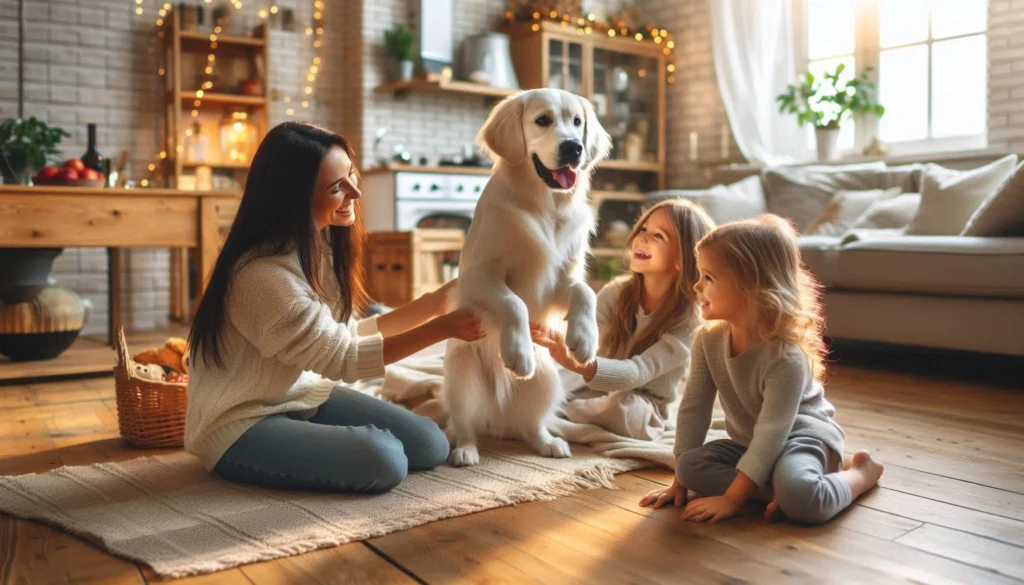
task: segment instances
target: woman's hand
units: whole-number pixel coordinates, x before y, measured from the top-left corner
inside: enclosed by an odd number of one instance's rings
[[[687,492],[686,488],[679,484],[678,479],[674,478],[670,486],[652,491],[642,498],[640,502],[641,507],[653,506],[654,509],[658,509],[671,502],[676,507],[682,507],[687,501]]]
[[[445,338],[455,338],[469,342],[485,337],[485,333],[482,327],[480,318],[471,308],[461,308],[438,318],[442,321],[445,334]]]
[[[733,516],[739,508],[732,500],[725,496],[713,496],[697,499],[689,503],[681,515],[681,519],[697,522],[709,521],[710,524]]]
[[[457,285],[459,279],[455,278],[447,282],[439,288],[429,294],[430,303],[434,316],[440,316],[446,313],[448,298],[452,291]]]
[[[530,323],[531,337],[534,343],[547,349],[554,361],[566,369],[582,375],[586,381],[590,381],[596,373],[596,363],[578,364],[567,347],[562,336],[554,333],[540,324]]]

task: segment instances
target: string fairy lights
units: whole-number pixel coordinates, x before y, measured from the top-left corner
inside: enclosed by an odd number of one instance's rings
[[[315,83],[322,67],[322,59],[320,55],[325,29],[324,13],[326,6],[322,0],[314,0],[313,5],[311,25],[303,29],[303,35],[311,40],[312,55],[310,63],[306,69],[301,93],[297,95],[287,94],[283,96],[282,102],[287,105],[286,116],[295,116],[295,105],[300,106],[304,111],[309,109],[313,98]],[[267,9],[260,10],[258,14],[261,19],[266,19],[279,13],[280,8],[276,5],[272,5]]]
[[[326,5],[324,0],[313,0],[310,25],[300,29],[300,34],[310,40],[311,54],[309,65],[300,73],[300,88],[283,95],[282,100],[287,107],[286,116],[294,116],[297,108],[308,111],[315,99],[316,82],[323,67],[321,52],[326,27],[324,16]],[[209,99],[213,89],[217,62],[218,40],[223,31],[223,22],[217,21],[209,39],[209,49],[200,85],[196,90],[189,109],[191,119],[198,118],[204,98]],[[146,167],[151,177],[142,179],[139,184],[144,187],[162,182],[164,162],[168,159],[168,151],[164,147]],[[173,8],[171,2],[165,2],[157,12],[154,22],[157,32],[153,41],[165,37],[165,23]],[[284,9],[275,3],[255,11],[261,20],[266,20],[280,14]],[[137,16],[144,15],[144,4],[149,0],[129,0],[129,5]],[[231,7],[236,11],[243,9],[243,0],[227,0]],[[157,69],[158,76],[163,77],[168,74],[164,65]],[[212,4],[214,0],[194,0],[195,3]],[[180,154],[183,148],[180,144],[176,147],[176,154]],[[189,127],[185,131],[186,136],[190,136],[193,130]],[[150,54],[155,50],[150,47]]]

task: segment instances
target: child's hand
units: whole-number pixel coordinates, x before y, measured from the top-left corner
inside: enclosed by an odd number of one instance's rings
[[[471,308],[462,308],[440,317],[443,322],[445,334],[445,338],[455,338],[468,342],[477,340],[486,336],[479,317]]]
[[[531,323],[531,337],[534,343],[549,350],[550,355],[558,364],[567,369],[572,371],[576,371],[578,365],[571,356],[562,338],[542,325]]]
[[[640,502],[640,507],[647,507],[653,505],[653,509],[658,509],[671,502],[676,508],[681,507],[687,502],[687,490],[679,484],[678,480],[675,478],[670,486],[652,491],[642,498]]]
[[[739,508],[733,501],[724,496],[712,496],[694,500],[688,504],[681,515],[681,519],[697,522],[702,522],[706,520],[712,523],[732,517]]]

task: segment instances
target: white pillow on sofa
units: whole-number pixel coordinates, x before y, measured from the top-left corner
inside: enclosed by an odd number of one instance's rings
[[[852,190],[839,190],[832,198],[821,215],[809,226],[805,235],[816,235],[839,236],[846,232],[875,202],[884,198],[890,199],[902,193],[902,188],[898,186],[886,189]]]
[[[921,195],[917,193],[902,193],[890,198],[884,197],[876,201],[850,226],[850,230],[903,229],[907,226],[918,210],[921,200]]]
[[[703,206],[718,224],[754,217],[767,211],[760,175],[754,175],[727,185],[716,185],[707,189],[695,190],[676,189],[651,192],[646,195],[654,202],[672,198],[681,198],[690,200]]]
[[[921,180],[921,204],[906,230],[908,235],[958,235],[963,231],[968,221],[980,206],[1011,173],[1017,162],[1017,155],[1008,155],[982,167],[964,171],[952,170],[933,164],[927,165]]]
[[[767,169],[762,173],[769,211],[791,220],[800,233],[804,233],[813,221],[820,216],[836,192],[840,190],[863,190],[883,187],[878,184],[880,175],[886,171],[885,162],[874,162],[854,165],[830,166],[783,167]]]
[[[961,235],[987,237],[1017,237],[1024,236],[1024,163],[1022,161],[995,191],[992,195],[986,198],[970,218]]]

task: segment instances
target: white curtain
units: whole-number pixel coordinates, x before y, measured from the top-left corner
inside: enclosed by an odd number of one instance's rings
[[[766,165],[784,164],[810,158],[806,134],[798,125],[795,115],[779,115],[776,96],[783,92],[787,84],[796,81],[796,26],[793,2],[798,0],[709,0],[711,11],[711,34],[715,71],[729,121],[740,150],[750,162]]]

